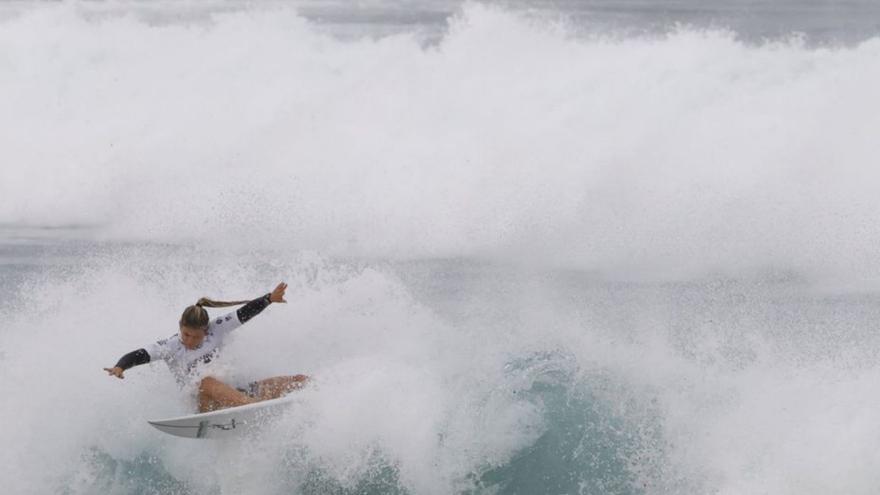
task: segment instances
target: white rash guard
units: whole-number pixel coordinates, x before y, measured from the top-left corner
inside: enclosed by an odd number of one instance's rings
[[[271,302],[270,293],[248,302],[237,310],[209,321],[205,338],[198,348],[190,350],[185,347],[177,334],[146,347],[131,352],[125,355],[117,362],[116,367],[124,370],[159,359],[164,360],[180,382],[184,383],[188,375],[192,373],[198,364],[210,362],[217,355],[217,351],[230,332],[263,311]]]
[[[199,364],[210,362],[217,354],[219,348],[230,332],[242,325],[236,311],[213,319],[209,323],[205,338],[198,348],[190,350],[183,346],[179,333],[143,348],[149,355],[151,361],[164,360],[177,379],[183,381]]]

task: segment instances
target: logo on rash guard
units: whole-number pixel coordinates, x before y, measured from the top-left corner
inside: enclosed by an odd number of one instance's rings
[[[226,315],[225,320],[228,321],[232,319],[232,316],[230,315]]]
[[[213,358],[218,357],[219,354],[218,349],[214,349],[214,350],[198,358],[192,362],[187,365],[187,374],[193,371],[201,364],[207,364],[211,362]]]
[[[222,318],[219,318],[216,320],[216,324],[222,324],[223,321]]]

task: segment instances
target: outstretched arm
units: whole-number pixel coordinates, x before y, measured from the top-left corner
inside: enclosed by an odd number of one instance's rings
[[[122,379],[124,378],[124,371],[134,366],[150,362],[150,356],[145,349],[141,348],[124,355],[113,368],[104,368],[104,370],[108,372],[108,374],[116,377]]]
[[[242,324],[246,322],[261,312],[271,303],[286,303],[284,297],[287,286],[288,285],[282,282],[270,293],[249,302],[237,310],[237,317]]]

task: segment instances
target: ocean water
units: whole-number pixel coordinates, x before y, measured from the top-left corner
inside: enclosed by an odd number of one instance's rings
[[[624,1],[544,2],[0,2],[0,434],[0,479],[9,494],[874,494],[880,484],[880,336],[880,240],[877,159],[880,148],[880,5],[865,1]],[[221,357],[233,380],[306,372],[315,379],[274,424],[233,441],[187,441],[156,432],[144,420],[190,412],[195,402],[161,363],[134,368],[119,382],[102,372],[124,353],[174,333],[181,309],[202,296],[240,299],[263,294],[281,279],[289,283],[287,305],[274,305],[235,334]]]

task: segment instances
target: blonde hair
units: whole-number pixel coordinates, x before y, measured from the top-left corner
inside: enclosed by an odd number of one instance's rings
[[[242,305],[249,301],[217,301],[203,297],[198,300],[195,304],[186,308],[183,312],[180,319],[180,326],[197,329],[207,329],[210,319],[205,307],[216,308]]]

